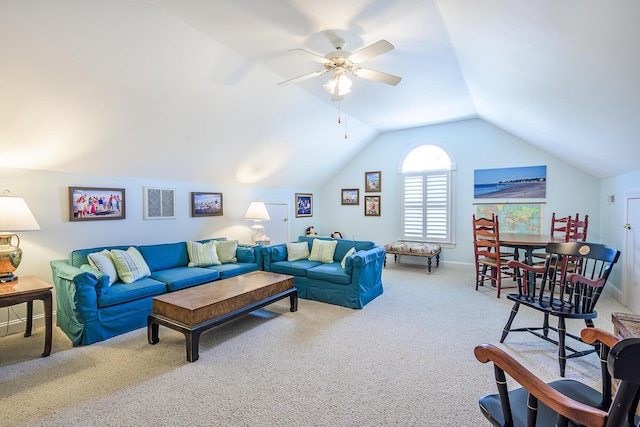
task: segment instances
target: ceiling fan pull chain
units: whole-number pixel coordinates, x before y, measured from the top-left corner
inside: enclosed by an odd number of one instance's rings
[[[344,138],[347,139],[347,115],[345,110],[345,116],[344,121],[345,131]],[[345,99],[345,105],[346,103],[346,97]],[[346,108],[345,109],[346,111]]]
[[[338,124],[342,123],[341,122],[341,103],[339,100],[338,105],[339,105],[338,112],[339,112],[338,117]]]

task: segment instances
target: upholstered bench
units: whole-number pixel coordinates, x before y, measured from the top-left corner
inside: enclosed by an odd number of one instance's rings
[[[428,272],[431,273],[432,262],[432,258],[436,257],[436,267],[439,267],[439,262],[441,250],[441,246],[430,243],[406,242],[400,241],[398,242],[390,243],[385,245],[386,253],[389,254],[394,254],[394,262],[398,262],[398,256],[401,255],[421,257],[424,257],[428,259]],[[386,267],[386,256],[384,266]]]

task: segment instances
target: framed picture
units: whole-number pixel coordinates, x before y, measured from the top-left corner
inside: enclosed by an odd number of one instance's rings
[[[121,188],[104,188],[82,187],[69,187],[69,221],[76,221],[108,220],[125,219],[125,189]]]
[[[341,204],[344,205],[359,205],[359,189],[342,189],[341,192]]]
[[[376,171],[374,172],[365,172],[365,192],[381,192],[381,171]]]
[[[296,217],[313,217],[313,194],[297,193],[295,195]]]
[[[223,216],[223,198],[222,193],[213,193],[191,192],[191,206],[192,208],[191,213],[192,217],[211,216]]]
[[[144,219],[176,219],[175,208],[175,189],[147,187],[144,187],[144,204],[143,206],[144,210],[143,215]]]
[[[364,211],[365,216],[381,216],[381,196],[365,196]]]
[[[474,171],[474,198],[545,198],[546,196],[546,165],[538,166],[514,167],[509,168],[481,169]]]

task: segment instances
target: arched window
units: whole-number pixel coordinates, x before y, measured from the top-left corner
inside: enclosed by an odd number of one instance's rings
[[[407,154],[403,162],[401,172],[401,211],[400,239],[404,240],[443,243],[453,243],[452,206],[452,185],[454,166],[450,156],[440,147],[433,145],[423,145],[415,148]]]

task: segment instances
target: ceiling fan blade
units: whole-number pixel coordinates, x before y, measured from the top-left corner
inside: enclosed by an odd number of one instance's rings
[[[395,86],[403,79],[397,76],[373,70],[362,68],[358,68],[353,70],[353,74],[359,77]]]
[[[394,49],[394,46],[389,42],[385,40],[380,40],[350,55],[349,60],[356,64],[361,63],[367,60],[386,52]]]
[[[317,62],[325,64],[326,63],[330,63],[331,61],[323,56],[303,49],[297,48],[295,49],[290,49],[289,52],[293,52],[304,56],[308,58]]]
[[[291,79],[278,83],[278,86],[284,86],[292,83],[296,83],[302,81],[318,76],[325,74],[328,70],[319,70],[321,71],[317,71],[304,75]]]

